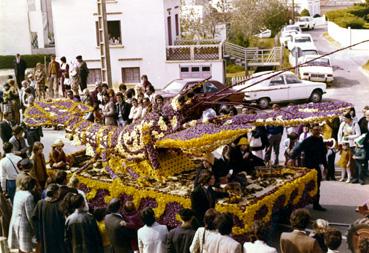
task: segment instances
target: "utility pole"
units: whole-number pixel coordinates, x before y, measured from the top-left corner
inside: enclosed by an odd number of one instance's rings
[[[110,88],[112,87],[111,67],[110,58],[110,54],[109,41],[107,23],[106,4],[106,0],[97,0],[98,26],[98,35],[100,52],[101,72],[101,76],[102,82],[107,83]]]
[[[294,0],[292,0],[292,22],[295,23],[295,4]]]

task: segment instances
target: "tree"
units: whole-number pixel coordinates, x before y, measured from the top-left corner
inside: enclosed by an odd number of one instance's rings
[[[283,4],[281,0],[237,0],[235,3],[235,9],[232,14],[231,31],[231,38],[238,38],[242,35],[245,39],[242,41],[248,41],[248,38],[264,29],[270,29],[273,35],[279,31],[283,25],[287,24],[290,16],[288,10],[287,6]]]
[[[300,14],[302,16],[310,16],[310,14],[309,10],[305,9],[303,9]]]

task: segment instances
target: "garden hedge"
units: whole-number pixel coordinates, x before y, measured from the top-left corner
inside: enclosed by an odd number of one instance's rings
[[[346,28],[350,27],[354,29],[369,29],[369,5],[361,4],[363,5],[356,5],[344,9],[334,10],[328,12],[327,11],[326,16],[330,22],[331,21],[344,28]]]
[[[47,64],[50,60],[50,55],[48,54],[39,54],[35,55],[21,55],[22,59],[24,59],[26,63],[28,68],[33,68],[39,62],[44,64],[44,59],[45,55],[46,57]],[[14,65],[15,55],[0,55],[0,69],[10,69],[14,68]]]

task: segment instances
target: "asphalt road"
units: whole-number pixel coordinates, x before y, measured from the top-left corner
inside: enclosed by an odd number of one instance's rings
[[[338,52],[330,56],[334,71],[335,80],[324,97],[326,99],[337,99],[346,101],[352,103],[359,112],[364,106],[369,104],[368,97],[369,99],[369,77],[361,70],[361,66],[369,60],[369,50],[348,50],[350,49]],[[326,30],[326,27],[319,27],[314,30],[309,32],[313,37],[316,46],[320,54],[325,54],[334,51],[339,48],[331,44],[324,38],[323,34]]]

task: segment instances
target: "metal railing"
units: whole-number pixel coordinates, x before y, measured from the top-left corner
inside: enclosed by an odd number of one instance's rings
[[[226,56],[237,60],[243,64],[249,66],[276,66],[281,64],[283,56],[283,51],[281,47],[275,47],[271,49],[261,49],[253,47],[254,48],[247,48],[239,46],[225,41],[224,46],[224,53]]]

